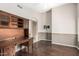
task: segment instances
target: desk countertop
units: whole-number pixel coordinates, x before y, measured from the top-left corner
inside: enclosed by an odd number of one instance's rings
[[[29,39],[33,39],[31,38],[14,38],[16,39],[6,40],[0,41],[0,48],[4,48],[8,46],[16,45],[21,44],[28,41]]]

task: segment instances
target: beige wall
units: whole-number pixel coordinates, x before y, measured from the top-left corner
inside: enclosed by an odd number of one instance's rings
[[[78,37],[77,42],[78,40],[77,44],[78,44],[77,48],[79,49],[79,4],[77,4],[77,33],[78,35],[77,39]]]
[[[39,40],[47,40],[51,40],[52,26],[52,10],[50,10],[46,12],[40,14],[40,18],[42,18],[38,20],[38,36]],[[49,25],[50,27],[50,28],[46,30],[45,28],[44,30],[44,25]],[[49,38],[50,39],[48,39],[48,38]]]
[[[77,16],[78,14],[77,21],[78,21],[77,24],[78,29],[77,27],[78,37],[78,42],[79,40],[79,4],[77,4],[77,9],[78,7],[77,12],[78,10]]]
[[[76,41],[75,43],[76,39],[75,37],[76,33],[76,4],[65,4],[67,5],[63,5],[52,9],[52,33],[53,33],[57,33],[55,35],[53,34],[52,37],[52,43],[57,44],[69,46],[75,46]],[[66,35],[65,36],[65,34],[66,34]],[[58,35],[59,35],[59,36],[58,37]]]
[[[46,25],[49,25],[50,27],[50,28],[47,32],[51,33],[52,31],[52,9],[46,12]]]
[[[52,33],[59,33],[72,34],[76,34],[75,24],[76,26],[75,22],[76,24],[76,4],[67,4],[59,7],[57,7],[52,9],[52,26],[53,30],[52,28]]]
[[[51,23],[52,19],[52,10],[49,10],[49,11],[42,13],[40,13],[40,19],[38,21],[38,32],[47,32],[51,33],[52,29],[51,31],[52,27],[52,21]],[[50,29],[47,31],[44,29],[44,25],[50,25]]]
[[[43,26],[46,24],[46,13],[40,13],[40,18],[39,16],[40,19],[38,21],[38,32],[46,32],[46,29],[45,31]]]

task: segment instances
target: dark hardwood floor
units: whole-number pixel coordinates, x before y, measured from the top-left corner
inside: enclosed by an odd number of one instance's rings
[[[33,55],[30,47],[30,51],[31,51],[28,55],[27,51],[26,53],[24,49],[22,53],[21,51],[16,54],[16,55],[21,56],[78,56],[79,55],[79,51],[75,48],[63,46],[53,44],[52,45],[50,41],[46,41],[42,40],[33,44],[34,45],[33,50]]]

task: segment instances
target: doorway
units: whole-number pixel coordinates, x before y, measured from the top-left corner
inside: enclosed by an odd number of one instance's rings
[[[37,31],[37,22],[35,21],[30,20],[29,23],[29,34],[31,38],[32,36],[34,40],[32,41],[36,42],[38,40]]]

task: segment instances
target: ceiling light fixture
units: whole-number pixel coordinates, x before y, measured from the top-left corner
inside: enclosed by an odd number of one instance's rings
[[[17,5],[18,8],[22,9],[24,8],[20,5]]]

